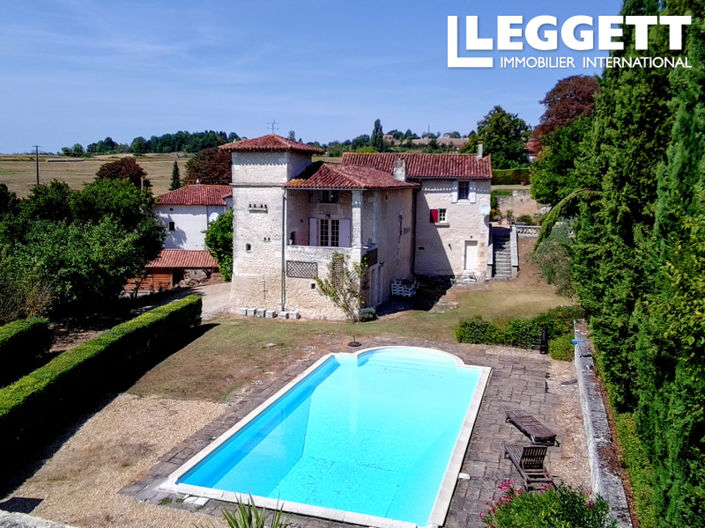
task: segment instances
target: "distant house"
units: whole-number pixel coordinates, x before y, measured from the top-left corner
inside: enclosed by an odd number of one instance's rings
[[[166,229],[165,248],[155,260],[147,264],[145,278],[130,280],[125,289],[132,292],[136,287],[143,291],[159,291],[172,288],[184,279],[208,277],[218,266],[217,262],[207,250],[205,244],[205,232],[209,224],[232,207],[232,191],[230,186],[206,185],[189,185],[157,197],[154,213]]]
[[[298,311],[306,317],[340,319],[343,313],[317,290],[315,278],[326,276],[333,252],[343,253],[351,262],[367,261],[369,268],[363,287],[366,306],[377,306],[389,298],[393,281],[411,279],[414,274],[459,277],[477,280],[486,278],[488,267],[491,158],[457,154],[344,154],[342,164],[312,163],[312,155],[324,153],[321,149],[273,135],[221,145],[232,154],[234,228],[233,251],[232,308],[236,311],[246,308],[261,308],[278,311]]]

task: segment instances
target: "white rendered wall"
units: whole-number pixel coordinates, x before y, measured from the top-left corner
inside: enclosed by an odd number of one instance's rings
[[[155,215],[167,230],[167,236],[164,243],[165,249],[205,250],[205,232],[209,223],[213,221],[220,215],[227,211],[228,206],[210,206],[158,205],[154,208]],[[174,231],[169,231],[169,222],[174,222]]]

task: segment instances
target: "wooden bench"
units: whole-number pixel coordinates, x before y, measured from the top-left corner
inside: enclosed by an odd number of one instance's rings
[[[520,410],[508,410],[506,413],[506,422],[513,424],[536,445],[551,446],[558,446],[560,445],[556,438],[556,434],[542,423],[526,411]]]
[[[523,446],[515,444],[505,445],[505,458],[509,458],[520,474],[524,482],[525,488],[528,490],[540,488],[554,484],[552,478],[546,471],[544,467],[544,460],[547,450],[547,446],[539,446],[535,445],[527,446]]]

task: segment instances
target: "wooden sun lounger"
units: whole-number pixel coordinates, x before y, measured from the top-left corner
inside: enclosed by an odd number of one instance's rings
[[[530,414],[522,410],[508,410],[506,413],[506,422],[513,424],[536,445],[552,446],[556,446],[560,445],[556,438],[556,434]]]
[[[535,489],[553,484],[553,479],[546,471],[544,467],[544,460],[548,446],[523,446],[515,444],[505,445],[505,458],[509,458],[520,474],[527,490]]]

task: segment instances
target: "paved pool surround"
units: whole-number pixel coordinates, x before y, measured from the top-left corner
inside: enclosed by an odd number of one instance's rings
[[[485,366],[492,369],[472,432],[468,448],[462,458],[459,478],[453,482],[450,504],[444,526],[451,528],[479,528],[483,526],[481,516],[487,509],[487,503],[500,497],[498,487],[507,479],[517,480],[518,476],[507,460],[503,458],[504,443],[520,443],[526,440],[516,429],[504,423],[504,414],[507,409],[523,408],[561,434],[563,430],[555,421],[555,414],[561,402],[558,395],[545,390],[549,359],[534,352],[516,350],[509,352],[495,348],[433,342],[419,339],[375,338],[364,339],[363,345],[369,348],[399,344],[444,350],[462,359],[465,364]],[[120,490],[124,493],[150,503],[211,514],[219,518],[223,509],[233,510],[233,503],[217,499],[204,499],[160,489],[170,476],[191,458],[289,383],[316,360],[289,365],[274,381],[253,386],[245,395],[235,396],[230,403],[231,409],[164,455],[145,477]],[[349,521],[324,519],[296,513],[286,513],[287,520],[295,527],[308,528],[345,528],[355,525]],[[551,459],[561,457],[561,447],[549,449],[548,463],[550,469]],[[339,348],[332,352],[350,352],[342,339]]]

